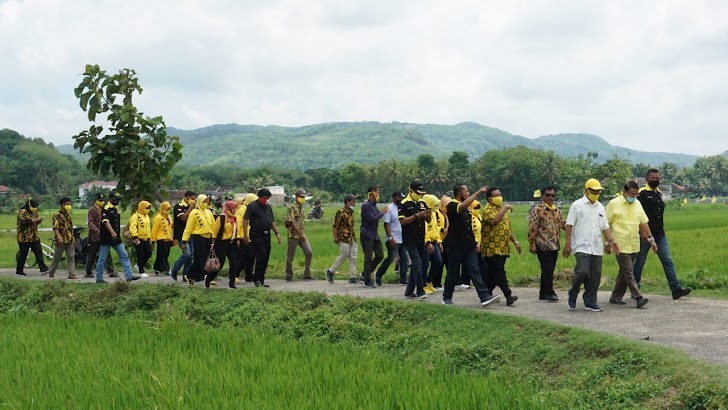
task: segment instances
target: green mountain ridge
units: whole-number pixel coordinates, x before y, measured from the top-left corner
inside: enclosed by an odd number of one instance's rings
[[[372,164],[387,160],[410,160],[421,154],[429,154],[437,158],[448,158],[453,151],[465,151],[473,161],[489,150],[506,148],[522,145],[526,147],[553,151],[560,156],[569,157],[595,152],[600,163],[616,156],[631,162],[657,165],[671,161],[681,166],[691,166],[698,157],[686,154],[657,152],[645,152],[614,146],[596,135],[572,133],[543,136],[531,139],[472,122],[466,122],[453,125],[367,122],[337,122],[294,127],[228,124],[218,124],[194,130],[168,128],[168,134],[179,136],[184,147],[181,165],[193,166],[208,165],[233,165],[244,168],[254,168],[266,165],[304,170],[314,168],[341,168],[350,162]],[[57,147],[61,153],[72,154],[82,160],[82,156],[73,150],[72,145],[62,145]]]

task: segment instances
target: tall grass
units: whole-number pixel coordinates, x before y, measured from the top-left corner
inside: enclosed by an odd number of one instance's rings
[[[52,361],[53,366],[62,366],[61,358],[46,359],[53,352],[83,361],[99,355],[111,357],[92,364],[107,370],[108,377],[93,386],[102,390],[104,381],[114,386],[127,381],[113,375],[134,374],[139,385],[154,386],[151,373],[172,391],[163,397],[184,397],[225,391],[214,384],[236,380],[238,363],[231,368],[222,363],[239,354],[235,345],[248,343],[249,335],[260,335],[271,347],[261,364],[246,371],[265,381],[267,367],[275,368],[276,357],[292,365],[279,371],[309,383],[312,394],[319,392],[320,379],[342,366],[344,374],[329,377],[341,385],[342,395],[349,394],[366,404],[352,407],[447,408],[451,392],[435,392],[439,389],[464,392],[465,400],[482,400],[467,381],[449,382],[450,374],[474,376],[475,390],[488,389],[477,380],[495,385],[491,396],[498,400],[500,385],[506,383],[519,401],[461,407],[466,408],[506,408],[510,405],[522,408],[696,408],[721,409],[728,400],[728,379],[724,368],[700,363],[675,350],[570,327],[468,309],[444,309],[438,305],[405,303],[400,301],[329,296],[319,293],[269,292],[256,288],[230,292],[147,284],[132,286],[122,281],[104,287],[55,281],[39,282],[0,278],[0,324],[4,330],[0,345],[10,350],[0,356],[1,364],[21,353],[29,358],[0,379],[0,386],[19,382],[19,376],[38,378],[34,362]],[[108,320],[116,329],[89,342],[90,347],[76,339],[64,340],[43,327],[37,314],[49,315],[60,327],[80,316]],[[339,361],[329,362],[317,354],[319,348],[326,352],[343,352],[343,362],[352,362],[351,368]],[[38,320],[41,325],[35,332],[24,332],[22,325],[9,326],[17,315],[31,330]],[[307,360],[322,368],[300,374],[296,372]],[[415,375],[413,379],[389,371],[387,365]],[[245,360],[256,361],[255,354],[239,351]],[[94,332],[95,324],[71,333]],[[203,342],[185,338],[192,333],[197,334]],[[428,396],[444,399],[432,406]],[[135,324],[128,326],[118,319],[133,319]],[[380,382],[395,385],[392,394]],[[158,338],[143,330],[147,328],[162,335]],[[272,336],[284,341],[280,344],[269,340]],[[251,390],[272,396],[269,390]],[[461,408],[457,400],[449,407]],[[187,326],[180,331],[173,323]],[[22,344],[27,351],[13,349]],[[46,329],[49,335],[37,339]]]
[[[172,408],[209,409],[231,408],[350,409],[496,408],[500,409],[557,408],[555,403],[548,405],[538,391],[527,383],[508,380],[494,372],[484,377],[458,371],[454,372],[390,360],[372,348],[353,351],[341,345],[306,342],[297,343],[269,334],[239,331],[232,328],[212,329],[184,321],[144,322],[118,318],[103,319],[73,316],[17,314],[0,318],[4,330],[0,334],[0,385],[6,386],[0,399],[0,406],[14,408]]]

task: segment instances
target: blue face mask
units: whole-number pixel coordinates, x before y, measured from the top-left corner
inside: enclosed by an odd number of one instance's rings
[[[627,202],[631,204],[635,202],[636,198],[635,197],[627,196],[626,198]]]

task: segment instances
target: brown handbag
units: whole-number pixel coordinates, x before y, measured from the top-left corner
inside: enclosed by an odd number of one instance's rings
[[[212,249],[208,257],[204,266],[204,271],[208,273],[211,273],[216,272],[220,270],[220,263],[219,259],[216,255],[214,249]]]

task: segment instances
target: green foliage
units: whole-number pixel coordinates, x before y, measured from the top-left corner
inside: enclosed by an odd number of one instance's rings
[[[52,144],[47,144],[40,138],[33,139],[27,138],[12,130],[2,129],[0,133],[0,184],[14,188],[17,194],[28,194],[38,197],[49,194],[55,202],[60,196],[68,196],[75,198],[78,184],[89,177],[90,173],[86,171],[69,155],[64,155],[58,152]]]
[[[12,329],[2,333],[0,356],[4,364],[0,379],[7,385],[10,377],[17,377],[20,364],[36,366],[28,374],[42,374],[49,380],[58,380],[66,393],[69,382],[101,380],[87,375],[94,368],[118,368],[114,361],[121,358],[133,372],[123,386],[145,386],[138,392],[115,393],[115,398],[147,396],[150,390],[180,397],[179,406],[218,387],[235,388],[241,381],[227,379],[229,371],[239,378],[251,373],[262,380],[258,385],[288,385],[275,378],[286,374],[290,383],[293,370],[302,367],[318,379],[352,362],[356,365],[343,374],[354,371],[365,383],[357,388],[367,392],[373,379],[389,381],[374,387],[378,395],[391,384],[391,369],[402,369],[425,386],[445,384],[441,376],[460,387],[454,392],[470,391],[466,396],[482,394],[484,389],[499,400],[517,400],[521,405],[497,405],[493,408],[721,408],[728,393],[725,375],[719,368],[702,364],[670,349],[538,321],[472,310],[379,299],[363,299],[314,293],[272,292],[249,288],[233,292],[148,284],[130,285],[124,282],[103,286],[51,281],[41,283],[0,278],[0,296],[3,327]],[[80,347],[81,355],[42,355],[32,349],[55,350],[55,341]],[[32,380],[15,379],[13,392],[34,391]],[[97,338],[113,340],[117,355],[103,354]],[[438,407],[435,392],[453,389],[431,389],[421,407]],[[51,392],[42,389],[44,396],[59,397],[54,386]],[[248,338],[252,335],[267,340],[261,345]],[[250,344],[256,347],[247,353],[237,350]],[[479,404],[465,407],[489,407],[480,399]],[[391,392],[401,394],[401,383]],[[347,395],[355,394],[345,382]],[[100,390],[98,385],[88,389],[89,393]],[[68,337],[88,338],[88,343]],[[397,380],[411,380],[402,373]],[[74,376],[77,371],[87,378]],[[378,363],[373,368],[364,363]]]
[[[143,93],[134,70],[124,69],[115,75],[108,75],[96,65],[86,65],[83,79],[74,92],[92,125],[88,129],[74,136],[74,147],[81,152],[91,154],[87,166],[96,175],[108,173],[119,181],[118,190],[128,197],[125,205],[136,203],[143,199],[154,199],[156,192],[169,183],[168,173],[182,157],[182,146],[177,137],[168,135],[162,117],[147,117],[134,106],[132,100],[134,93]],[[96,123],[96,115],[108,112],[106,120],[111,124],[105,136],[103,126]],[[117,97],[123,97],[123,103],[117,103]]]

